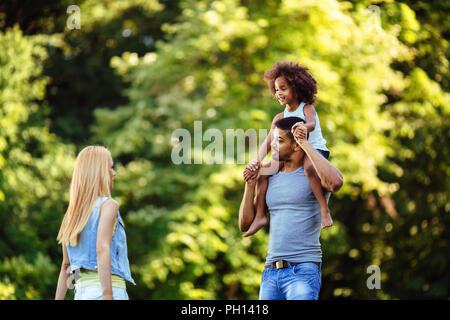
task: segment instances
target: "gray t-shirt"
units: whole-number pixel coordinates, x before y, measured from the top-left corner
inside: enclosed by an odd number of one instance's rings
[[[278,260],[285,260],[291,262],[304,262],[308,261],[317,262],[321,262],[322,254],[320,242],[321,222],[320,207],[310,187],[308,179],[302,166],[295,171],[286,173],[279,172],[269,178],[266,196],[266,201],[270,214],[270,230],[268,255],[266,259],[266,264],[270,264]]]

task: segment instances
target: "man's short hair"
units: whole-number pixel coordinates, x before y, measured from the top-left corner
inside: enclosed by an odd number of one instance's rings
[[[291,140],[294,141],[296,141],[295,140],[291,131],[291,130],[295,123],[300,122],[305,123],[305,122],[302,118],[298,117],[285,117],[287,118],[278,119],[280,120],[276,121],[274,125],[278,128],[282,130],[288,131],[288,135]],[[308,135],[309,137],[309,132]]]

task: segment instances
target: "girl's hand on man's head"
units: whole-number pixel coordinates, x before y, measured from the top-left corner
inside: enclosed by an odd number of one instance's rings
[[[308,133],[307,134],[307,129],[304,123],[300,122],[296,122],[298,123],[295,123],[291,130],[292,133],[296,142],[299,144],[303,143],[303,142],[307,141],[307,137]]]

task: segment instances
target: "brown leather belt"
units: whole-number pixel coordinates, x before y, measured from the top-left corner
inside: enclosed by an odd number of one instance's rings
[[[292,262],[288,263],[287,261],[283,260],[279,260],[269,265],[264,265],[266,266],[264,267],[277,269],[288,268],[290,263],[291,267],[299,264],[302,263],[307,263],[305,262],[291,263]],[[311,261],[306,261],[312,263],[313,263],[319,266],[320,268],[320,263]]]

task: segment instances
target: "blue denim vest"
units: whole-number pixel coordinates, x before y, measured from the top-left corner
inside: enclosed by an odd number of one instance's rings
[[[104,197],[102,198],[98,197],[88,221],[79,238],[78,245],[76,246],[66,245],[72,272],[80,268],[98,271],[97,266],[98,266],[96,249],[97,243],[97,233],[99,221],[99,213],[101,206],[108,198]],[[126,236],[122,219],[118,211],[117,221],[118,221],[116,230],[112,238],[110,249],[111,251],[111,273],[119,276],[135,285],[135,283],[131,276],[130,268],[127,253],[127,249]]]

